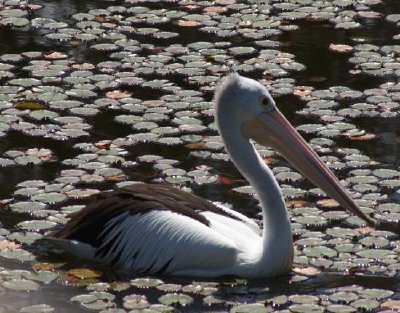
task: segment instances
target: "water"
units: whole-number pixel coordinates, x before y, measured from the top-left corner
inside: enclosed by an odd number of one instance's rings
[[[340,43],[354,45],[357,40],[377,45],[396,44],[392,37],[398,33],[398,28],[382,19],[370,19],[363,23],[363,28],[352,30],[338,30],[326,22],[298,21],[299,29],[272,38],[284,44],[280,50],[295,54],[295,60],[307,66],[305,71],[291,74],[297,85],[311,86],[317,89],[324,89],[339,85],[362,91],[369,88],[376,88],[382,83],[389,81],[397,82],[397,76],[381,78],[364,75],[355,75],[348,73],[352,66],[348,61],[348,55],[331,52],[327,49],[330,43]],[[257,215],[256,201],[251,197],[232,192],[230,188],[243,185],[243,179],[237,170],[229,163],[212,160],[202,160],[187,156],[192,150],[182,145],[172,146],[150,143],[144,143],[127,148],[129,157],[133,160],[142,155],[155,154],[180,161],[180,168],[187,170],[193,169],[196,163],[210,166],[217,174],[229,177],[234,183],[230,185],[192,185],[196,194],[215,201],[230,202],[237,209],[253,217]],[[248,288],[269,288],[271,295],[310,294],[323,294],[332,289],[356,284],[364,288],[378,288],[396,292],[394,298],[399,297],[399,279],[379,274],[375,275],[356,276],[328,270],[317,276],[297,282],[293,275],[275,279],[250,281]],[[86,119],[93,127],[88,138],[59,142],[48,138],[32,137],[13,131],[0,139],[0,153],[13,149],[22,149],[45,147],[52,150],[60,161],[75,157],[78,152],[73,147],[76,143],[115,139],[132,133],[131,127],[114,122],[114,117],[122,113],[109,110]],[[353,147],[381,164],[383,168],[398,169],[400,158],[400,116],[390,118],[371,118],[361,117],[350,120],[359,128],[376,135],[375,139],[367,141],[353,141],[341,137],[335,140],[340,147]],[[43,30],[21,30],[2,27],[0,31],[0,55],[30,51],[57,51],[67,53],[74,61],[96,63],[108,60],[108,53],[98,53],[87,49],[85,45],[74,46],[45,39]],[[0,299],[0,312],[18,312],[21,307],[44,303],[56,308],[56,312],[88,312],[76,303],[69,301],[72,296],[89,292],[83,287],[72,286],[61,280],[42,285],[38,291],[28,292],[1,290]],[[49,182],[58,177],[60,171],[69,167],[56,162],[37,167],[18,167],[2,168],[0,172],[0,199],[7,199],[12,197],[18,183],[28,180],[41,180]],[[77,13],[124,3],[112,2],[59,0],[55,1],[35,1],[35,4],[44,5],[42,9],[33,12],[30,17],[50,17],[60,22],[71,22],[70,15]],[[156,26],[163,30],[180,32],[178,39],[156,39],[138,35],[132,37],[143,43],[165,46],[175,43],[184,45],[198,41],[216,42],[223,40],[214,34],[206,34],[195,29],[178,27],[171,23]],[[298,115],[294,112],[304,107],[304,103],[291,94],[277,99],[278,105],[294,126],[317,121],[312,118]],[[149,165],[141,165],[133,168],[125,168],[125,174],[132,180],[151,182],[160,174]],[[183,312],[226,312],[229,307],[222,305],[205,306],[202,301],[202,296],[194,295],[195,303],[177,310]],[[17,223],[26,220],[29,216],[2,210],[0,220],[1,225],[7,230],[14,231]],[[157,94],[150,88],[133,87],[134,96],[142,100],[155,99],[165,94],[162,90]],[[253,302],[257,299],[254,293],[243,294],[226,292],[225,300],[237,303]],[[387,1],[375,7],[375,11],[385,14],[400,13],[400,6],[397,1]],[[0,264],[3,268],[11,270],[30,269],[30,264],[1,258]],[[68,256],[62,255],[54,258],[67,263],[66,269],[89,266]],[[185,89],[197,89],[179,75],[169,74],[168,79]],[[140,290],[151,303],[157,303],[157,298],[164,293],[151,288]],[[229,39],[237,46],[251,45],[252,40],[237,36]],[[178,4],[154,3],[148,7],[160,9],[179,9]],[[191,283],[191,279],[161,278],[166,282],[186,285]],[[123,296],[134,291],[117,293],[116,307],[121,307]],[[54,256],[40,255],[40,262],[52,262]],[[114,183],[110,182],[94,186],[100,189],[112,188]],[[258,79],[263,78],[260,70],[248,75]],[[130,275],[119,275],[118,280],[129,281]],[[114,272],[111,277],[103,276],[102,281],[114,281]],[[213,93],[207,92],[204,97],[210,101]],[[207,125],[213,120],[209,117],[203,117]],[[18,77],[27,77],[26,72],[20,72]],[[324,231],[324,227],[316,227],[316,231]],[[135,26],[142,27],[149,25],[144,23]],[[309,186],[306,182],[298,186]],[[143,51],[143,56],[150,52]],[[243,57],[238,61],[247,59]]]

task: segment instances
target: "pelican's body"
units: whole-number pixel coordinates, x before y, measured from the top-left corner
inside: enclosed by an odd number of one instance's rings
[[[375,223],[360,211],[334,176],[277,109],[273,100],[265,87],[255,81],[236,74],[230,74],[219,87],[215,97],[216,122],[228,153],[235,164],[257,193],[262,208],[263,228],[259,228],[255,222],[243,215],[172,187],[165,184],[137,184],[97,196],[85,209],[74,214],[64,229],[52,233],[51,238],[76,255],[140,272],[190,276],[215,277],[225,275],[235,275],[245,277],[264,277],[275,276],[288,272],[293,262],[293,247],[290,222],[281,191],[275,178],[250,141],[252,139],[261,144],[277,149],[307,177],[346,208],[371,224]]]

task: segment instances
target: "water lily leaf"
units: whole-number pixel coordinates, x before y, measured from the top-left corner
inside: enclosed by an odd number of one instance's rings
[[[168,306],[171,305],[185,306],[186,305],[191,304],[194,300],[193,298],[187,295],[178,293],[168,293],[162,296],[157,300],[161,303]]]
[[[272,311],[264,305],[257,303],[253,303],[255,304],[244,304],[236,306],[235,306],[228,312],[233,313],[267,313]]]
[[[113,90],[115,91],[110,91],[106,93],[106,97],[113,99],[121,99],[128,98],[132,96],[132,94],[128,92],[118,91],[120,90]]]
[[[329,298],[331,301],[338,302],[344,302],[348,303],[355,300],[359,299],[359,297],[356,293],[350,292],[338,291],[340,292],[336,292],[330,295]]]
[[[78,302],[83,304],[84,303],[89,303],[93,302],[97,300],[97,297],[95,295],[91,294],[83,294],[75,296],[70,299],[71,301]]]
[[[320,306],[316,304],[293,304],[295,305],[291,305],[289,308],[291,312],[300,313],[320,313],[324,312],[324,307]]]
[[[359,294],[362,298],[375,299],[382,299],[391,297],[394,293],[394,292],[390,290],[378,289],[362,289],[364,290],[360,290]]]
[[[299,268],[295,267],[296,268],[292,268],[292,271],[298,274],[309,276],[315,276],[320,274],[322,272],[319,269],[312,267]]]
[[[33,232],[27,231],[23,231],[25,232],[15,232],[9,235],[8,238],[8,239],[17,241],[18,242],[30,245],[31,244],[37,240],[41,239],[43,236],[40,234]]]
[[[11,250],[20,249],[20,245],[14,242],[9,240],[3,239],[4,240],[0,240],[0,250],[7,250],[5,249]]]
[[[4,17],[4,18],[0,20],[0,24],[5,25],[11,25],[17,27],[22,27],[26,26],[30,24],[30,20],[26,19],[28,18],[20,17]]]
[[[29,272],[25,275],[24,276],[25,278],[30,280],[48,284],[49,283],[54,280],[57,279],[58,275],[56,272],[50,271],[38,271],[36,272]]]
[[[382,308],[385,308],[396,311],[396,310],[400,310],[400,300],[390,300],[383,302],[381,305]]]
[[[396,170],[388,169],[378,169],[373,171],[373,175],[378,177],[381,178],[389,178],[400,177],[400,172]]]
[[[351,140],[358,141],[365,141],[370,140],[376,138],[376,135],[371,133],[364,133],[366,134],[355,135],[349,134],[348,136]]]
[[[304,254],[310,257],[321,257],[325,256],[329,258],[335,257],[337,254],[338,253],[334,250],[330,248],[323,246],[319,246],[321,247],[315,247],[305,248],[304,250]]]
[[[16,102],[15,101],[14,107],[19,110],[42,110],[46,108],[46,106],[43,102],[31,100],[21,100]]]
[[[44,193],[33,196],[32,199],[34,201],[46,203],[48,204],[52,204],[62,202],[66,200],[67,198],[68,197],[64,194],[55,192],[51,192],[47,193]]]
[[[90,48],[95,50],[102,51],[108,51],[106,52],[116,51],[120,49],[119,45],[111,44],[103,43],[105,44],[96,44],[91,46]]]
[[[350,304],[351,306],[356,308],[359,310],[370,310],[370,311],[379,307],[379,302],[375,300],[371,299],[360,299],[355,301]]]
[[[68,271],[68,275],[70,275],[82,280],[85,279],[97,278],[101,277],[103,273],[102,272],[86,268],[81,268],[77,269],[72,269]]]
[[[26,221],[18,223],[17,226],[21,229],[29,231],[33,231],[44,230],[52,228],[57,225],[55,222],[44,220],[33,220],[29,221]]]
[[[335,200],[331,199],[321,199],[323,200],[318,200],[317,203],[320,206],[324,208],[336,208],[340,206]]]
[[[352,51],[353,49],[353,47],[348,45],[342,44],[337,44],[331,43],[329,46],[329,50],[340,53],[347,53]]]
[[[32,269],[35,271],[51,271],[55,269],[57,269],[65,265],[65,263],[56,263],[36,262],[32,264]]]
[[[181,290],[182,286],[183,285],[175,284],[167,283],[169,284],[164,284],[156,286],[156,288],[162,291],[167,292],[177,292]]]
[[[68,57],[68,55],[60,52],[53,52],[51,53],[45,53],[43,54],[45,58],[50,59],[64,59]]]
[[[21,308],[19,312],[22,313],[50,313],[55,312],[56,309],[46,304],[37,304],[39,305],[34,305],[23,307]]]
[[[294,88],[293,93],[296,96],[301,97],[305,97],[311,94],[312,90],[311,87],[301,86],[299,86]]]
[[[41,84],[41,81],[37,79],[33,78],[16,78],[18,79],[13,79],[8,81],[9,84],[24,87],[30,87],[37,86]]]
[[[340,29],[351,29],[360,27],[361,25],[360,23],[352,21],[348,21],[350,22],[341,22],[335,25],[335,28]]]
[[[175,23],[179,26],[184,27],[196,27],[202,25],[202,23],[198,21],[190,20],[179,20]]]
[[[124,308],[129,309],[144,309],[150,306],[150,304],[147,300],[146,296],[142,295],[133,294],[131,295],[125,296],[123,299],[123,304]]]
[[[32,291],[37,290],[41,287],[38,283],[31,280],[21,279],[13,279],[13,280],[2,282],[2,286],[8,289],[19,291]]]
[[[395,252],[390,250],[380,249],[373,249],[368,250],[364,250],[357,252],[357,256],[358,254],[360,257],[376,259],[382,259],[386,258],[386,256],[395,254]]]
[[[147,278],[137,278],[132,280],[131,279],[130,284],[133,286],[139,288],[150,288],[155,287],[163,283],[163,281],[159,279]]]
[[[328,305],[326,308],[328,312],[335,313],[352,313],[357,311],[356,309],[350,306],[338,304],[334,304],[332,305]]]

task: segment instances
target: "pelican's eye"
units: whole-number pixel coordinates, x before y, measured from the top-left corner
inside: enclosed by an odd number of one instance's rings
[[[270,111],[274,109],[274,105],[271,101],[270,99],[265,96],[261,96],[260,99],[260,104],[263,109],[267,111]]]

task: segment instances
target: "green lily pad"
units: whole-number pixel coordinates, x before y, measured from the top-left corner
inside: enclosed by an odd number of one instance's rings
[[[326,308],[327,312],[336,313],[352,313],[357,311],[355,308],[350,306],[338,304],[333,304],[335,305],[328,305]]]
[[[335,257],[337,254],[338,253],[334,250],[330,248],[322,246],[318,247],[315,247],[305,248],[303,251],[306,256],[313,257],[321,257],[325,256],[329,258]]]
[[[51,306],[47,304],[37,304],[39,305],[34,305],[23,307],[20,309],[20,313],[51,313],[56,311],[56,309]]]
[[[291,312],[300,313],[315,313],[324,312],[324,307],[321,306],[316,304],[294,304],[289,307],[289,309]]]
[[[130,281],[130,284],[135,287],[140,288],[150,288],[155,287],[163,283],[163,281],[159,279],[145,278],[137,278],[135,279]]]
[[[57,225],[55,222],[48,221],[44,220],[32,220],[30,221],[26,221],[18,223],[17,226],[21,229],[29,231],[35,231],[44,230],[52,228]]]
[[[265,313],[272,312],[269,308],[263,305],[258,303],[253,303],[255,304],[246,304],[235,306],[228,312],[232,313]]]
[[[175,305],[184,306],[192,303],[194,300],[193,298],[187,295],[179,293],[168,293],[162,296],[157,300],[161,303],[168,306],[171,305]]]
[[[39,289],[41,287],[38,283],[31,280],[21,279],[13,279],[13,280],[1,282],[2,286],[8,289],[19,291],[34,291]]]
[[[368,311],[375,309],[379,307],[379,302],[375,300],[371,299],[360,299],[351,303],[350,305],[355,308],[359,310],[370,310]]]
[[[340,291],[338,292],[336,292],[330,295],[329,298],[331,301],[345,303],[349,303],[358,299],[359,299],[358,295],[356,293]]]

